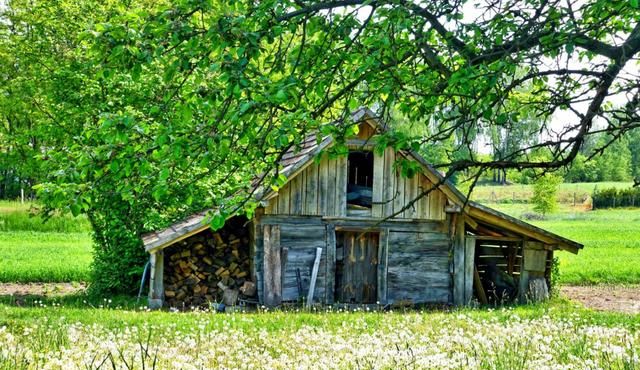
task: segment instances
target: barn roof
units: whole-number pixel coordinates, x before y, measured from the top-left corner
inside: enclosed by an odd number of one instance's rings
[[[583,245],[518,219],[496,210],[467,199],[449,180],[445,178],[420,155],[413,151],[403,151],[422,166],[424,175],[434,184],[439,184],[438,189],[442,191],[450,201],[460,207],[472,223],[476,222],[503,230],[509,233],[514,233],[538,240],[551,245],[556,248],[570,251],[576,253]],[[173,244],[190,236],[209,228],[208,217],[209,209],[195,214],[162,230],[149,233],[143,236],[143,243],[147,251],[157,250]],[[280,162],[282,168],[281,172],[289,181],[308,166],[312,164],[315,157],[334,142],[330,135],[318,140],[317,134],[313,133],[307,136],[299,146],[291,149],[284,154]],[[353,122],[366,122],[378,131],[383,131],[387,128],[375,118],[375,114],[367,108],[360,108],[352,114]],[[274,191],[269,188],[262,189],[258,188],[256,192],[256,198],[262,200],[274,195]]]

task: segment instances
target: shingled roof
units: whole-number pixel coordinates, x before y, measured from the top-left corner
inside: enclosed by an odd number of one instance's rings
[[[497,225],[506,230],[548,243],[558,248],[576,253],[583,245],[515,218],[499,211],[469,200],[451,183],[446,179],[421,156],[413,151],[404,151],[423,166],[425,176],[435,184],[440,184],[439,189],[455,204],[461,207],[466,215],[485,223]],[[143,235],[143,241],[146,251],[152,251],[166,247],[209,228],[208,214],[212,210],[206,210],[190,216],[183,220],[172,225],[165,229]],[[301,170],[312,163],[314,158],[333,143],[333,139],[330,135],[319,140],[315,132],[306,137],[300,145],[291,149],[283,155],[280,163],[282,167],[281,172],[289,181]],[[378,131],[383,131],[387,128],[377,120],[374,113],[367,108],[360,108],[352,114],[353,122],[367,122]],[[263,190],[257,189],[255,193],[256,199],[263,200],[274,193],[273,189],[267,188]],[[255,186],[260,186],[256,182]]]

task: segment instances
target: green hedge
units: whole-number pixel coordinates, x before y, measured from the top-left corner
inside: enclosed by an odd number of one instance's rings
[[[595,190],[592,196],[593,209],[595,209],[625,207],[640,207],[640,187],[634,187],[626,189],[620,189],[612,188],[601,190]]]

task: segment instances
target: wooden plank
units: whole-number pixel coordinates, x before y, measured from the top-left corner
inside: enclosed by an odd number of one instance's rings
[[[382,304],[387,304],[387,278],[388,256],[388,241],[389,229],[381,229],[379,236],[378,259],[377,281],[378,293],[378,301]]]
[[[368,141],[375,133],[374,129],[366,122],[363,122],[358,125],[358,133],[356,136],[358,139]]]
[[[328,181],[327,190],[326,211],[325,215],[332,216],[337,216],[336,211],[336,189],[337,165],[336,160],[332,159],[328,159],[327,163],[328,169]]]
[[[342,263],[343,261],[342,275],[340,285],[340,296],[339,298],[341,302],[351,302],[355,297],[355,289],[353,286],[353,273],[356,260],[355,255],[355,238],[354,233],[341,233],[340,236],[344,240],[342,241],[343,247],[343,256]]]
[[[312,216],[284,215],[265,215],[260,221],[261,224],[266,225],[276,224],[285,225],[301,225],[306,226],[319,225],[323,225],[323,218],[316,216]]]
[[[474,288],[478,296],[478,298],[481,304],[486,305],[488,304],[488,300],[486,296],[486,294],[479,275],[477,267],[474,266]]]
[[[410,179],[409,178],[408,185],[409,183],[408,192],[409,195],[405,198],[407,202],[415,202],[411,206],[411,208],[407,211],[406,216],[407,218],[416,219],[418,215],[416,206],[418,202],[415,201],[418,195],[418,185],[419,177],[417,174]]]
[[[377,274],[377,267],[379,263],[378,250],[380,249],[379,240],[379,233],[368,233],[366,237],[366,253],[364,257],[364,267],[366,268],[364,272],[363,290],[363,303],[374,303],[379,301],[377,287],[378,287]]]
[[[427,233],[404,232],[390,231],[388,236],[387,257],[386,263],[387,267],[386,282],[387,288],[386,300],[388,304],[400,300],[408,300],[414,303],[448,303],[450,299],[450,292],[451,276],[449,272],[449,242],[445,234],[442,243],[431,244],[432,234]]]
[[[451,220],[453,231],[453,277],[453,301],[454,305],[464,305],[465,274],[464,263],[465,252],[464,250],[465,246],[464,233],[464,219],[461,215],[453,214]]]
[[[280,234],[280,226],[276,225],[264,226],[263,234],[264,236],[264,268],[263,272],[264,286],[264,304],[270,307],[280,305],[282,301],[282,288]]]
[[[377,218],[381,218],[383,215],[383,206],[382,202],[385,189],[384,188],[384,168],[385,164],[384,159],[384,155],[380,155],[374,152],[374,166],[373,175],[372,198],[372,217]]]
[[[429,211],[430,219],[441,219],[441,198],[438,190],[434,190],[430,195],[430,209]]]
[[[478,223],[472,218],[465,214],[465,220],[466,224],[470,226],[471,229],[476,230],[478,227]]]
[[[148,304],[150,309],[158,309],[162,308],[164,301],[164,282],[163,278],[164,270],[164,254],[162,250],[155,252],[150,255],[150,281],[149,300]]]
[[[305,210],[305,214],[310,215],[318,215],[318,177],[319,169],[317,164],[314,164],[308,167],[306,176],[307,182],[305,191],[306,193]]]
[[[265,214],[278,214],[278,201],[279,197],[275,196],[277,197],[272,198],[267,201],[267,205],[265,208]]]
[[[326,251],[327,249],[326,258],[326,271],[325,304],[333,304],[335,297],[335,284],[336,262],[336,235],[335,226],[329,223],[326,227]]]
[[[346,216],[346,190],[348,178],[347,167],[347,157],[341,155],[336,162],[337,166],[336,170],[337,174],[336,181],[336,205],[335,214],[339,216]]]
[[[479,235],[473,236],[476,240],[485,241],[508,242],[522,242],[523,238],[519,237],[501,236]],[[466,223],[466,218],[465,221]]]
[[[277,198],[278,200],[278,208],[279,214],[290,214],[290,207],[289,209],[290,201],[289,203],[290,193],[291,183],[287,183],[286,185],[279,189]]]
[[[290,196],[290,214],[298,215],[302,215],[302,186],[301,182],[303,181],[303,176],[304,172],[291,179],[290,184],[291,191]]]
[[[394,201],[394,208],[393,212],[395,213],[399,212],[404,208],[405,204],[405,186],[406,178],[402,176],[399,170],[395,171],[396,181],[396,190],[395,188],[396,193]],[[397,218],[404,218],[404,211],[395,216]]]
[[[316,248],[315,260],[313,265],[311,278],[310,285],[307,297],[307,307],[310,307],[313,303],[314,296],[320,263],[322,252],[323,248]]]
[[[317,188],[318,196],[318,215],[327,215],[327,194],[329,190],[328,179],[328,165],[327,156],[325,153],[321,158],[318,165],[318,190]]]
[[[464,304],[469,305],[473,297],[474,271],[475,261],[474,262],[475,254],[475,248],[476,242],[474,238],[465,238],[465,250],[464,271],[465,275],[464,284]]]
[[[430,208],[431,199],[433,198],[433,191],[431,191],[421,199],[421,206],[420,206],[422,214],[421,213],[420,218],[425,219],[431,219]],[[421,176],[421,192],[425,192],[432,188],[432,184],[425,176]]]
[[[546,267],[547,251],[543,250],[538,250],[528,249],[524,248],[524,269],[528,271],[543,272],[545,271]]]
[[[392,148],[385,148],[384,157],[384,188],[382,216],[385,217],[389,217],[393,212],[393,206],[395,191],[395,187],[396,183],[395,174],[393,167],[395,157],[395,153]]]

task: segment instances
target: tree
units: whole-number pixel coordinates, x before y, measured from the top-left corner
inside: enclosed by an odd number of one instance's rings
[[[284,152],[299,145],[307,134],[315,129],[339,139],[333,151],[345,150],[341,142],[354,127],[349,112],[362,105],[372,107],[381,120],[387,120],[393,111],[411,121],[434,125],[423,135],[382,134],[380,143],[402,149],[428,147],[434,143],[449,142],[451,146],[434,166],[447,171],[447,178],[465,170],[475,179],[485,171],[509,169],[525,170],[559,168],[570,164],[590,137],[604,131],[615,138],[638,127],[639,87],[632,68],[640,50],[640,12],[634,1],[480,1],[478,6],[459,1],[345,0],[315,2],[284,0],[226,2],[201,0],[155,1],[40,1],[12,0],[0,21],[0,48],[8,58],[2,69],[10,83],[0,87],[0,95],[9,93],[7,86],[20,94],[10,99],[26,103],[17,113],[22,123],[30,114],[37,114],[39,173],[46,174],[38,194],[49,208],[87,214],[94,227],[96,244],[96,286],[112,292],[130,290],[145,261],[139,235],[167,224],[192,211],[212,207],[212,225],[219,227],[230,212],[252,212],[258,206],[252,198],[255,184],[273,188],[283,184],[278,163]],[[497,158],[476,156],[472,148],[478,133],[521,123],[523,106],[527,114],[539,119],[548,139],[508,149]],[[575,114],[564,128],[551,127],[550,118],[559,110]],[[611,121],[603,130],[594,128],[595,119]],[[625,104],[613,104],[611,97],[626,96]],[[532,156],[541,151],[551,154],[540,161]],[[526,86],[531,93],[518,94]]]
[[[562,178],[555,174],[545,174],[537,179],[534,184],[534,194],[530,201],[534,204],[533,209],[543,215],[556,211],[558,206],[556,196],[559,188],[559,184],[562,183]]]

